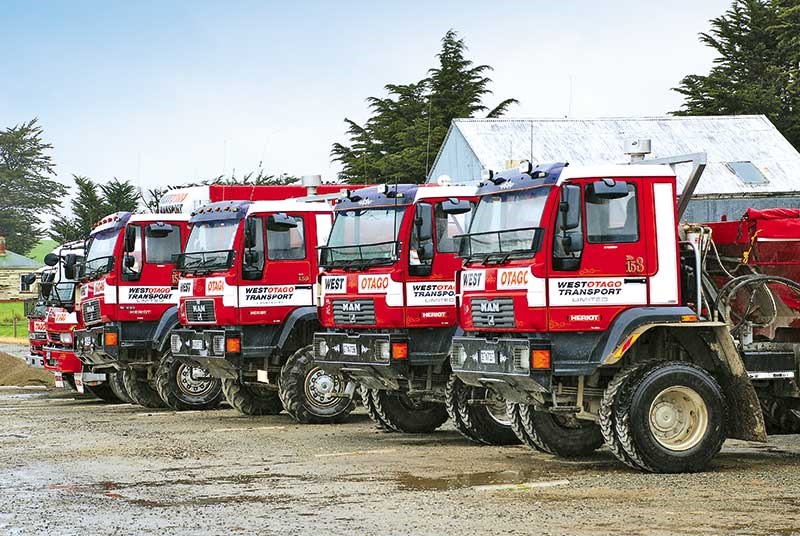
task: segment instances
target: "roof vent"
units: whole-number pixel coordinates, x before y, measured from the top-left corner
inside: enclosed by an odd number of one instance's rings
[[[625,154],[629,155],[631,163],[643,161],[645,156],[651,153],[651,140],[647,138],[641,138],[643,139],[630,140],[625,143]]]
[[[301,183],[307,190],[308,195],[316,195],[317,191],[317,187],[322,184],[321,175],[305,175],[301,177]]]

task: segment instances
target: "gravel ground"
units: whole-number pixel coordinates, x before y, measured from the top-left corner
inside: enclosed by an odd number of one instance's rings
[[[431,435],[388,434],[377,431],[364,413],[355,412],[348,423],[332,426],[298,426],[286,416],[245,417],[230,409],[181,413],[76,399],[68,393],[0,388],[0,534],[325,534],[751,534],[800,534],[800,447],[797,436],[773,437],[766,446],[729,441],[708,473],[670,476],[642,474],[624,468],[605,450],[586,460],[566,461],[518,447],[473,446],[448,426]]]

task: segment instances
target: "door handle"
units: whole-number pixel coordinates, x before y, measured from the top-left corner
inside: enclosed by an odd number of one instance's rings
[[[623,283],[627,283],[646,284],[646,278],[625,278]]]

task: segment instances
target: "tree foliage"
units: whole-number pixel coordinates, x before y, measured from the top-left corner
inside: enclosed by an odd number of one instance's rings
[[[438,65],[427,72],[428,76],[418,82],[404,85],[386,84],[387,97],[368,97],[367,102],[372,115],[363,126],[345,117],[349,142],[333,144],[330,157],[343,165],[342,178],[352,183],[393,182],[418,183],[424,181],[434,158],[454,118],[465,118],[485,113],[491,118],[503,115],[516,99],[505,99],[491,111],[483,104],[484,98],[491,94],[488,87],[491,81],[486,75],[492,68],[487,65],[474,65],[465,55],[467,47],[454,30],[449,30],[443,38],[441,51],[437,54]]]
[[[6,236],[8,248],[24,255],[43,238],[44,230],[39,227],[42,216],[49,213],[55,214],[68,189],[54,179],[54,167],[49,152],[53,147],[43,141],[43,130],[36,119],[0,131],[0,235]]]
[[[127,180],[123,181],[116,178],[107,183],[99,184],[86,177],[73,175],[76,192],[70,203],[71,215],[62,215],[51,223],[50,237],[60,243],[84,239],[88,236],[95,222],[112,213],[121,211],[136,212],[139,207],[140,191]]]
[[[710,32],[700,34],[700,41],[715,50],[718,55],[708,75],[689,75],[683,78],[676,91],[685,97],[682,109],[673,113],[681,115],[748,114],[765,114],[794,146],[800,148],[800,4],[795,0],[735,0],[729,10],[719,17],[712,19]]]

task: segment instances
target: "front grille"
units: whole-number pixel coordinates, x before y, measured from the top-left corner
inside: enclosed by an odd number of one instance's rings
[[[89,324],[94,323],[100,321],[101,316],[100,313],[100,304],[99,299],[93,299],[95,300],[90,300],[82,304],[82,310],[83,320],[84,324]]]
[[[214,300],[210,299],[204,299],[202,300],[185,300],[185,306],[186,314],[188,322],[193,323],[214,323],[216,320],[215,315]]]
[[[513,298],[496,298],[494,299],[474,299],[471,301],[472,311],[472,320],[475,327],[496,328],[514,328],[515,324]]]
[[[375,311],[374,300],[370,299],[358,299],[354,300],[336,299],[333,302],[333,308],[334,322],[339,325],[357,325],[362,324],[371,325],[375,324]]]

